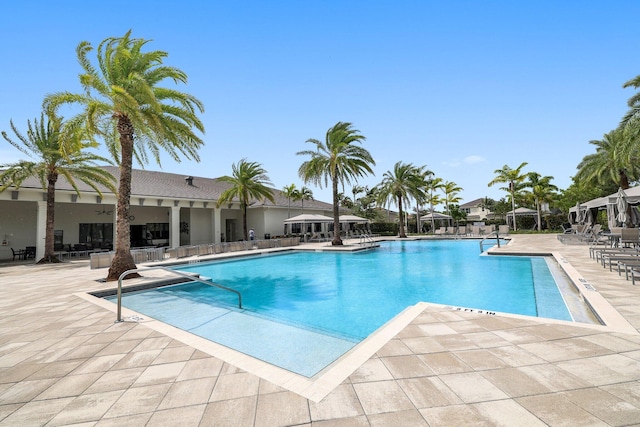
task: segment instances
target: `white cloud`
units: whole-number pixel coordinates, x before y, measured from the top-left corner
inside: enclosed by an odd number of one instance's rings
[[[463,162],[467,164],[473,164],[478,163],[485,162],[486,159],[480,156],[474,155],[470,155],[472,156],[468,156],[463,159]]]

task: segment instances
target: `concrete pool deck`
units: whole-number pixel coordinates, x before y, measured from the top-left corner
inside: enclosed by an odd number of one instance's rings
[[[327,426],[541,425],[639,425],[640,417],[640,288],[589,258],[587,245],[564,245],[553,235],[514,235],[511,244],[496,251],[518,253],[557,253],[608,302],[631,328],[607,328],[515,316],[482,314],[433,305],[418,306],[402,325],[370,341],[371,357],[350,359],[350,365],[324,379],[324,392],[306,397],[299,383],[268,379],[273,372],[250,372],[242,367],[250,361],[226,362],[192,339],[141,321],[114,323],[114,312],[81,297],[81,293],[114,286],[95,282],[106,275],[106,270],[90,270],[86,260],[45,266],[21,263],[0,265],[0,425],[75,425],[286,426],[290,425]]]

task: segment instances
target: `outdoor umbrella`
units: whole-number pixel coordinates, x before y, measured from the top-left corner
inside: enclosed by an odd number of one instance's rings
[[[624,225],[627,220],[627,206],[626,195],[624,191],[620,188],[617,194],[616,206],[618,210],[618,213],[616,218],[620,223]]]

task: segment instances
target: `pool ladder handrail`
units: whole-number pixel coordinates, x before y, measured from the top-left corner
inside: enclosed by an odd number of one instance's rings
[[[360,235],[359,244],[361,246],[369,245],[373,247],[375,244],[375,242],[372,237],[365,233],[364,233]]]
[[[489,239],[493,240],[494,239],[497,241],[497,245],[499,249],[500,247],[500,243],[499,232],[500,231],[496,230],[490,233],[483,238],[480,242],[480,252],[483,253],[484,251],[484,245],[483,245],[485,240]],[[495,234],[494,238],[491,238],[492,234],[493,235]]]
[[[237,294],[238,298],[238,305],[239,309],[242,309],[242,297],[240,292],[234,289],[209,281],[202,279],[191,274],[178,271],[166,267],[157,266],[138,269],[131,269],[124,272],[118,277],[117,298],[117,318],[115,323],[123,322],[121,313],[122,301],[122,282],[126,276],[143,271],[160,270],[178,275],[189,279],[192,281],[196,281],[207,285],[216,287]]]

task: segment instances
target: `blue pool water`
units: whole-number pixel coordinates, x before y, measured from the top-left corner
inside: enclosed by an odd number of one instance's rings
[[[256,324],[241,331],[256,335],[244,339],[240,350],[253,355],[251,342],[259,339],[275,320],[280,326],[277,336],[292,335],[298,326],[314,335],[314,340],[330,339],[332,343],[321,343],[312,352],[335,346],[340,355],[406,308],[421,301],[493,311],[572,320],[543,257],[480,256],[477,241],[438,241],[384,242],[379,249],[350,253],[322,252],[299,252],[236,259],[232,261],[191,264],[176,269],[197,273],[217,283],[242,292],[244,310],[238,311],[236,295],[199,282],[123,295],[124,306],[229,346],[236,348],[237,337],[223,335],[229,330],[229,323],[239,322],[240,312],[253,314]],[[226,326],[211,326],[212,319],[224,320]],[[321,363],[320,369],[336,357],[331,353]],[[319,370],[314,367],[304,375],[312,375]],[[269,354],[258,357],[269,362]],[[285,367],[297,372],[297,368]]]

